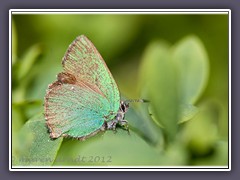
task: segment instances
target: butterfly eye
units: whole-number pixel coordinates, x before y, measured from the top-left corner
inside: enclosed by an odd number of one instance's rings
[[[121,104],[121,108],[124,113],[126,109],[125,107],[125,104]]]
[[[129,103],[127,103],[123,102],[121,105],[121,109],[124,113],[127,112],[127,111],[129,107]]]

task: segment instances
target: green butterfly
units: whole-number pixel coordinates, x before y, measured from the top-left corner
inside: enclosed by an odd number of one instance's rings
[[[44,107],[45,113],[46,123],[50,132],[50,137],[54,139],[55,138],[68,136],[84,140],[99,133],[108,130],[115,130],[117,125],[128,131],[128,122],[123,118],[129,107],[129,101],[120,101],[120,94],[116,83],[113,77],[103,59],[91,41],[86,36],[82,35],[74,40],[70,45],[63,58],[62,63],[64,71],[57,75],[57,81],[49,85],[47,91],[45,98],[45,103]]]

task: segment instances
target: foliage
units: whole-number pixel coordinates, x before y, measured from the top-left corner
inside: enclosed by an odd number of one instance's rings
[[[14,166],[77,165],[83,166],[94,165],[158,165],[162,166],[185,165],[227,165],[228,161],[228,79],[227,22],[227,16],[221,15],[185,15],[179,16],[169,15],[35,15],[13,15],[12,36],[12,156],[12,161]],[[128,98],[135,99],[140,98],[149,99],[149,103],[132,103],[129,112],[125,115],[130,125],[130,135],[120,129],[116,133],[109,131],[82,142],[75,139],[63,139],[51,140],[45,125],[42,105],[47,85],[54,81],[57,73],[61,71],[61,59],[68,46],[75,37],[81,34],[85,34],[90,38],[106,61],[119,87],[121,94]],[[208,30],[201,30],[202,26]],[[195,22],[201,22],[200,26]]]

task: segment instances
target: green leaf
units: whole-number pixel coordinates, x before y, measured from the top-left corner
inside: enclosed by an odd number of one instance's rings
[[[208,59],[206,51],[203,44],[200,39],[194,36],[189,36],[184,38],[179,42],[175,46],[172,50],[173,50],[173,62],[175,63],[177,70],[177,79],[179,92],[179,96],[182,103],[194,104],[201,94],[205,87],[208,79],[209,70]]]
[[[101,137],[94,137],[83,142],[75,140],[69,140],[64,142],[53,165],[62,165],[69,166],[73,165],[80,166],[93,166],[97,165],[104,166],[152,166],[157,165],[161,166],[182,165],[186,165],[188,156],[184,148],[185,147],[178,143],[171,144],[167,150],[163,151],[148,144],[140,137],[135,133],[131,131],[129,135],[126,131],[118,130],[117,133],[110,131],[105,132]]]
[[[62,138],[59,138],[55,140],[50,140],[49,135],[45,122],[44,116],[41,114],[42,115],[37,115],[31,119],[27,121],[18,134],[18,138],[14,141],[12,142],[14,147],[16,147],[15,154],[13,154],[12,161],[14,166],[35,166],[52,165],[62,142]]]
[[[180,112],[179,113],[178,124],[183,123],[193,118],[199,111],[199,109],[197,107],[190,104],[181,104],[179,107]],[[163,128],[165,127],[161,124],[160,123],[156,118],[154,114],[154,112],[152,106],[149,106],[149,110],[148,108],[150,114],[151,114],[152,119],[159,127]]]
[[[162,131],[159,130],[158,126],[152,121],[148,111],[148,103],[142,103],[137,105],[139,105],[139,108],[130,107],[130,108],[126,114],[125,119],[129,122],[130,130],[134,131],[137,134],[149,144],[154,146],[158,146],[160,148],[162,147],[163,141],[163,136]]]
[[[23,125],[24,123],[24,117],[21,110],[18,108],[12,105],[12,127],[11,125],[12,133],[12,142],[13,140],[12,147],[12,156],[15,156],[17,152],[17,149],[16,144],[18,143],[14,143],[18,141],[18,135],[19,131]]]
[[[12,91],[13,101],[16,102],[22,102],[26,100],[26,96],[30,93],[27,92],[28,90],[31,86],[31,82],[35,82],[36,81],[34,68],[34,64],[37,59],[37,58],[42,52],[40,45],[34,45],[28,50],[20,60],[15,63],[13,67],[12,83],[13,93]],[[35,68],[36,70],[36,65]]]
[[[17,107],[13,105],[12,106],[12,131],[15,132],[21,129],[21,128],[24,123],[23,123],[24,121],[23,116],[21,110]]]
[[[149,145],[141,138],[133,132],[131,130],[130,135],[124,130],[118,129],[117,134],[112,131],[107,131],[100,137],[94,137],[83,142],[75,140],[72,140],[65,143],[61,149],[64,152],[60,152],[57,158],[54,165],[79,165],[83,166],[88,165],[100,165],[104,166],[125,165],[156,165],[161,163],[160,152],[156,149]]]
[[[18,74],[18,80],[20,80],[26,76],[29,72],[37,59],[37,58],[42,52],[41,46],[37,44],[37,45],[32,46],[25,54],[21,60],[19,61]]]
[[[193,118],[199,111],[199,109],[197,107],[190,104],[181,104],[180,106],[179,123],[182,123],[187,121]]]
[[[177,123],[185,122],[193,118],[199,110],[193,105],[201,94],[207,82],[208,76],[208,59],[204,47],[199,39],[193,36],[190,36],[177,43],[171,50],[166,43],[160,42],[155,42],[149,45],[144,55],[140,69],[140,84],[142,96],[150,99],[151,103],[149,110],[153,120],[159,127],[163,128],[169,139],[173,139],[176,134],[177,128]]]
[[[177,166],[190,165],[186,163],[188,162],[189,155],[184,146],[180,142],[176,141],[172,142],[174,143],[169,144],[169,145],[165,150],[161,158],[161,165],[168,166],[175,165],[173,166]]]
[[[142,97],[150,100],[150,104],[152,108],[152,113],[158,123],[164,127],[164,132],[166,133],[168,140],[173,140],[175,137],[177,131],[178,111],[179,106],[177,94],[177,88],[175,68],[171,60],[170,53],[168,45],[161,42],[152,42],[147,48],[145,52],[143,57],[142,62],[140,69],[140,86],[142,90]]]
[[[161,124],[160,123],[156,118],[155,115],[155,113],[152,106],[150,105],[148,108],[149,113],[152,119],[156,124],[157,125],[161,128],[163,128],[165,127]]]
[[[29,100],[12,102],[12,107],[13,107],[19,110],[23,114],[25,118],[24,117],[24,121],[27,121],[28,119],[41,112],[42,104],[43,104],[42,100],[38,99],[34,100]]]
[[[182,140],[190,149],[194,154],[199,154],[201,155],[206,153],[212,148],[215,146],[215,143],[218,138],[218,127],[216,123],[218,120],[218,114],[216,114],[216,112],[212,110],[211,104],[207,103],[202,105],[199,109],[199,111],[195,117],[190,121],[189,121],[183,129],[182,135],[181,136]]]

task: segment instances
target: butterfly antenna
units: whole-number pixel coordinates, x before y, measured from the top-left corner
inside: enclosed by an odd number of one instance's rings
[[[146,103],[151,101],[144,99],[131,99],[124,101],[128,103],[133,103],[137,102]]]

